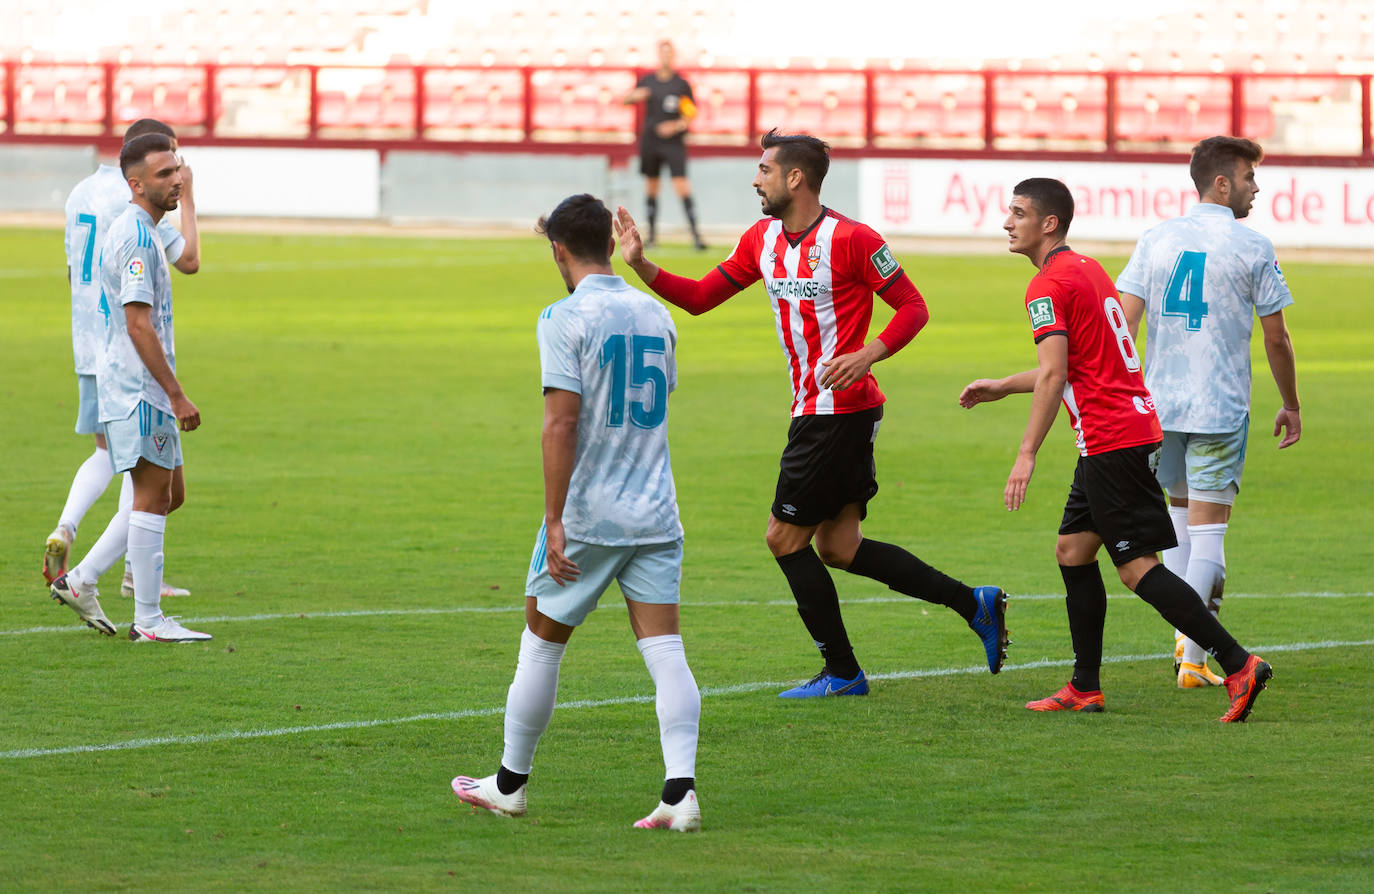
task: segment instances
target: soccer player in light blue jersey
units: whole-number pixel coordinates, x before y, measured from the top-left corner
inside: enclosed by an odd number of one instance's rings
[[[1165,433],[1155,476],[1170,495],[1170,513],[1180,545],[1164,553],[1164,563],[1197,591],[1215,614],[1219,609],[1225,577],[1224,537],[1242,476],[1248,435],[1251,383],[1250,345],[1254,316],[1259,316],[1268,363],[1282,401],[1272,429],[1281,450],[1297,442],[1302,432],[1293,346],[1285,323],[1284,310],[1293,300],[1269,239],[1239,222],[1248,215],[1259,191],[1254,170],[1264,156],[1260,145],[1247,139],[1219,135],[1202,141],[1193,150],[1189,169],[1201,200],[1184,215],[1146,230],[1116,283],[1133,337],[1143,315],[1146,321],[1145,379]],[[1175,670],[1180,689],[1220,685],[1222,679],[1206,667],[1204,649],[1176,631]]]
[[[699,691],[686,659],[679,627],[679,596],[683,539],[667,443],[667,402],[676,384],[676,329],[663,305],[613,274],[610,258],[614,245],[610,212],[598,199],[586,194],[568,197],[538,225],[571,295],[541,312],[537,331],[545,405],[542,438],[546,509],[526,581],[525,627],[505,711],[505,748],[498,773],[479,779],[458,775],[451,786],[461,801],[509,817],[526,813],[526,789],[535,749],[552,716],[561,661],[573,630],[585,620],[613,579],[625,596],[632,632],[654,683],[666,777],[658,807],[634,827],[696,831],[702,822],[694,785],[700,706]]]
[[[50,585],[68,571],[68,561],[78,526],[89,509],[108,486],[114,475],[99,424],[95,375],[105,336],[105,317],[100,308],[99,258],[110,224],[129,207],[131,194],[128,182],[116,165],[103,164],[74,188],[66,202],[65,246],[71,295],[74,364],[78,379],[78,413],[76,433],[94,435],[96,450],[78,469],[56,527],[45,543],[43,574]],[[198,272],[200,260],[199,240],[190,169],[184,165],[180,209],[182,233],[166,217],[158,223],[157,234],[168,262],[187,275]],[[95,580],[125,555],[129,512],[132,504],[132,485],[127,475],[122,478],[119,509],[79,567],[90,577],[83,589],[94,593]],[[125,142],[147,133],[161,133],[176,141],[172,128],[160,121],[146,117],[131,124],[125,134]],[[122,594],[133,595],[130,569],[126,566]],[[189,595],[188,591],[164,583],[164,595]]]
[[[170,272],[157,227],[164,214],[177,207],[183,182],[180,163],[168,136],[149,132],[124,144],[119,164],[132,192],[132,203],[110,226],[100,256],[101,311],[108,321],[96,375],[99,415],[113,471],[131,473],[133,497],[127,545],[128,563],[132,566],[135,610],[128,637],[135,642],[191,642],[211,639],[210,635],[189,630],[160,612],[165,516],[183,503],[185,494],[180,431],[192,431],[200,425],[200,413],[177,380]],[[63,576],[53,583],[53,594],[103,633],[114,634],[113,626],[102,614],[95,620],[83,613],[84,594]]]

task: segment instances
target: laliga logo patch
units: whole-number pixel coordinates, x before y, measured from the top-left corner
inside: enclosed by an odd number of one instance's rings
[[[144,274],[144,267],[143,262],[139,259],[134,259],[129,263],[128,272],[131,277],[137,279],[142,279]]]
[[[168,439],[168,435],[155,435],[153,438],[154,445],[157,452],[160,456],[164,452]]]
[[[819,245],[813,243],[810,247],[807,254],[807,261],[809,266],[813,271],[818,267],[821,256],[821,249]]]

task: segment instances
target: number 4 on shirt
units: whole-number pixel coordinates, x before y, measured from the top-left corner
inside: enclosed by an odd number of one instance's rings
[[[1180,255],[1166,287],[1162,314],[1168,316],[1181,316],[1187,319],[1186,329],[1190,331],[1200,330],[1203,318],[1208,314],[1208,307],[1203,296],[1203,287],[1206,252],[1184,251]]]

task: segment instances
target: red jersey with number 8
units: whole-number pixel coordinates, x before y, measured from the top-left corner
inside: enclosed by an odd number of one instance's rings
[[[1130,335],[1124,311],[1111,278],[1094,259],[1078,254],[1065,246],[1052,251],[1028,286],[1025,302],[1035,341],[1063,335],[1068,338],[1068,368],[1063,400],[1077,434],[1077,448],[1085,456],[1162,441],[1162,432],[1150,393],[1144,384],[1140,359]]]

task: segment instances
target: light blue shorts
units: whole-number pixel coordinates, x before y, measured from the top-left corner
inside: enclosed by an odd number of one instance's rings
[[[561,587],[548,575],[545,551],[545,530],[541,525],[527,577],[526,595],[536,598],[539,612],[557,622],[574,627],[579,626],[596,607],[598,601],[614,579],[626,598],[633,601],[652,604],[679,604],[683,547],[683,541],[627,546],[607,546],[568,540],[566,554],[579,566],[579,577]]]
[[[89,435],[102,433],[101,425],[99,420],[98,397],[96,379],[94,375],[78,374],[78,412],[75,430],[76,434]]]
[[[1185,496],[1184,491],[1223,491],[1233,482],[1239,491],[1246,454],[1248,435],[1248,417],[1238,430],[1228,433],[1186,433],[1165,431],[1155,468],[1157,481],[1174,496]]]
[[[104,432],[111,461],[115,474],[131,470],[143,459],[162,468],[172,470],[183,465],[179,431],[176,417],[156,409],[146,402],[140,402],[130,416],[122,420],[104,423]]]

